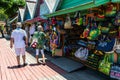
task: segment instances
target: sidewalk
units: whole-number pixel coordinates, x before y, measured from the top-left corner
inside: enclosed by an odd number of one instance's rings
[[[10,49],[9,46],[9,42],[8,42],[4,39],[0,39],[0,45],[1,43],[0,48],[0,80],[68,80],[61,75],[65,74],[67,73],[55,65],[51,63],[48,61],[47,60],[47,65],[43,66],[45,65],[36,65],[35,58],[28,53],[27,54],[27,63],[30,64],[25,67],[17,68],[15,67],[17,64],[15,55],[14,50]]]
[[[107,76],[102,75],[99,73],[95,71],[91,70],[87,68],[82,70],[80,70],[73,72],[69,73],[63,70],[59,67],[51,62],[51,61],[55,61],[58,59],[51,58],[51,56],[46,54],[47,60],[47,65],[43,66],[45,65],[36,65],[36,61],[34,55],[33,57],[34,53],[34,52],[31,51],[35,51],[34,50],[26,52],[27,54],[27,63],[30,64],[25,67],[17,68],[13,67],[17,64],[15,54],[13,49],[9,48],[9,39],[8,41],[3,38],[0,39],[0,45],[1,43],[0,48],[0,80],[111,80],[105,77]],[[29,52],[33,52],[32,53],[31,55]]]

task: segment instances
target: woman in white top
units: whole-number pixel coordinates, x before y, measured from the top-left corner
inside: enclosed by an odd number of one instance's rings
[[[30,37],[29,38],[29,43],[30,43],[33,35],[35,31],[35,24],[34,23],[30,26],[29,33]]]

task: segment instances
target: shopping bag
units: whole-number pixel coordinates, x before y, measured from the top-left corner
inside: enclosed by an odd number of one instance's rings
[[[38,48],[36,47],[38,46],[37,39],[33,39],[31,44],[30,47],[34,48]]]
[[[67,16],[66,19],[64,26],[65,29],[69,29],[73,28],[71,22],[70,16]]]
[[[104,59],[101,61],[100,62],[98,69],[99,71],[107,75],[109,75],[110,71],[111,63],[108,62],[108,56],[109,55],[105,54]]]
[[[75,57],[76,57],[82,60],[86,60],[88,56],[89,51],[88,50],[88,49],[84,47],[80,47],[75,53]]]

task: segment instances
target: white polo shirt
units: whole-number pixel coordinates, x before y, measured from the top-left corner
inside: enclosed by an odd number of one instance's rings
[[[28,37],[27,36],[27,35],[25,31],[26,30],[20,29],[17,29],[13,30],[13,31],[11,35],[11,38],[15,39],[14,40],[14,47],[17,48],[24,48],[25,46],[25,41],[23,39],[24,36]]]

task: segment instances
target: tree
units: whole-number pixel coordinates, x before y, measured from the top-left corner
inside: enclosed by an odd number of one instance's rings
[[[0,10],[0,21],[3,21],[9,17],[5,14],[5,12],[3,8],[2,7]]]
[[[0,15],[5,15],[7,19],[9,16],[9,18],[15,14],[16,13],[17,13],[18,8],[21,7],[25,6],[25,0],[0,0],[0,11],[2,11],[4,12],[0,12]],[[8,17],[7,18],[7,16],[8,16]]]

